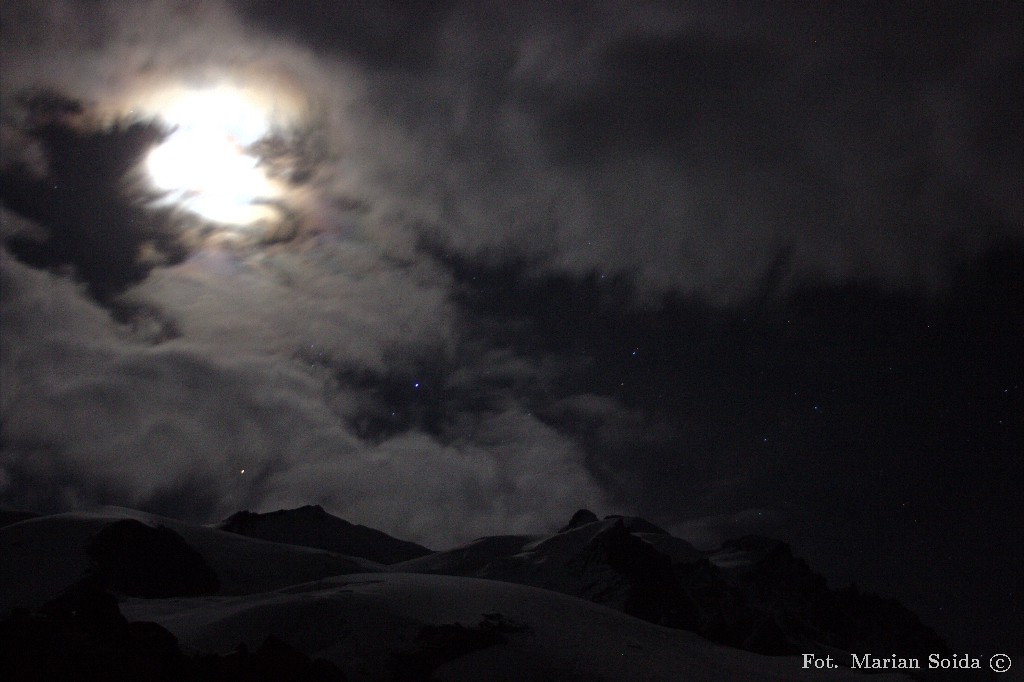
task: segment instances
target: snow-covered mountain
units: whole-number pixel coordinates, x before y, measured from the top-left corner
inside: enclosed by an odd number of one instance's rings
[[[656,623],[691,629],[698,625],[697,607],[680,588],[674,578],[671,556],[656,550],[656,543],[662,545],[682,561],[697,561],[704,557],[690,545],[641,519],[621,517],[580,521],[577,515],[570,525],[551,535],[483,538],[465,547],[397,564],[395,570],[476,577],[534,586],[580,597]]]
[[[781,541],[753,536],[733,540],[710,552],[702,552],[642,519],[616,516],[601,519],[582,509],[565,528],[551,535],[485,537],[463,547],[396,564],[393,570],[485,578],[539,587],[580,597],[655,623],[697,632],[713,641],[751,651],[775,655],[836,648],[846,651],[882,651],[899,655],[926,657],[929,653],[951,653],[942,639],[897,601],[859,592],[854,587],[830,591],[823,577],[815,573]]]
[[[271,542],[121,508],[22,519],[0,529],[0,649],[10,662],[0,672],[5,679],[47,678],[76,680],[79,665],[113,666],[152,679],[275,679],[432,680],[821,680],[822,672],[805,668],[797,655],[766,656],[713,642],[698,634],[709,622],[708,594],[733,600],[756,612],[779,589],[771,580],[787,564],[777,548],[762,552],[750,541],[708,556],[641,519],[579,515],[558,533],[532,536],[498,536],[391,565],[296,545]],[[316,528],[295,534],[300,541],[320,540],[324,514],[308,508],[274,517],[278,529],[310,517]],[[808,637],[801,642],[805,652],[848,658],[834,644]],[[861,680],[860,674],[841,668],[828,671],[828,680]],[[752,586],[768,590],[755,599]],[[59,658],[48,647],[63,650]],[[907,679],[894,675],[874,679]]]

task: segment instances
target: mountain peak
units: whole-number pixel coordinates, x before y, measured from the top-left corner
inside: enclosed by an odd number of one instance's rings
[[[286,513],[290,511],[296,513],[312,516],[330,516],[338,519],[325,510],[321,505],[304,505],[304,506],[291,510],[278,510],[278,513]]]
[[[592,511],[585,509],[580,509],[574,513],[567,525],[558,530],[558,534],[599,520],[597,516]]]
[[[417,544],[397,539],[381,531],[352,523],[331,514],[318,505],[307,505],[295,509],[261,513],[246,511],[237,512],[220,524],[219,529],[263,540],[310,547],[347,555],[364,558],[384,564],[390,564],[430,554],[430,550]]]

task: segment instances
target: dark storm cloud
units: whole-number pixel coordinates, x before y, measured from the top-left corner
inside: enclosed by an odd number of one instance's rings
[[[780,253],[790,254],[786,286],[808,275],[835,281],[878,279],[890,284],[941,288],[947,280],[949,261],[978,254],[993,239],[1022,234],[1018,166],[1020,136],[1010,95],[1020,77],[1019,36],[1012,29],[1020,9],[1008,3],[977,9],[951,5],[925,10],[804,11],[738,6],[732,15],[595,3],[570,8],[534,7],[521,11],[488,6],[451,10],[447,22],[426,24],[422,33],[435,37],[436,57],[425,70],[374,65],[368,93],[381,118],[408,134],[407,145],[385,163],[406,168],[387,177],[393,191],[425,203],[431,233],[462,252],[508,254],[511,249],[538,258],[542,266],[577,273],[603,269],[628,273],[648,288],[685,290],[717,302],[738,302],[749,295]]]
[[[254,2],[231,2],[241,14],[266,31],[287,36],[296,42],[322,52],[333,53],[377,66],[417,69],[428,67],[434,58],[436,31],[448,12],[450,3],[424,0],[413,2],[338,3],[327,0],[315,0],[298,4],[275,2],[271,0],[258,0]]]
[[[778,59],[765,48],[754,44],[723,44],[702,35],[675,35],[671,36],[629,36],[609,45],[597,60],[595,82],[591,89],[570,98],[560,89],[551,85],[537,92],[535,105],[542,111],[548,140],[560,161],[577,164],[592,163],[604,154],[630,147],[634,153],[666,146],[681,154],[693,153],[691,133],[701,120],[756,116],[755,112],[738,109],[731,112],[727,109],[738,102],[740,90],[749,90],[779,71]],[[737,132],[746,126],[736,126]]]
[[[533,365],[560,368],[518,392],[543,420],[575,438],[588,453],[588,465],[620,501],[669,524],[711,512],[724,519],[749,506],[801,520],[814,509],[836,508],[841,498],[852,505],[898,506],[919,467],[928,466],[939,481],[964,479],[974,460],[962,456],[968,450],[991,460],[997,471],[1012,466],[1016,450],[1012,416],[1022,370],[1016,344],[1024,333],[1019,323],[1024,306],[1019,245],[994,250],[978,264],[957,269],[949,296],[938,300],[859,285],[801,287],[783,301],[762,298],[727,312],[672,296],[647,308],[623,304],[634,297],[621,285],[528,276],[526,267],[455,269],[475,335]],[[820,484],[823,478],[841,480],[850,495]],[[704,539],[719,531],[683,524]],[[995,491],[1002,489],[977,482],[973,489]],[[854,491],[872,491],[864,499]]]

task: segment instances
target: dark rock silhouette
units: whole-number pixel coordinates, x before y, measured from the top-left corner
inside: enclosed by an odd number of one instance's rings
[[[312,659],[271,636],[252,654],[242,645],[226,656],[213,655],[185,656],[174,635],[156,623],[126,621],[121,615],[113,595],[88,580],[75,585],[35,613],[19,609],[0,624],[0,679],[16,682],[109,682],[115,680],[145,680],[149,682],[203,681],[248,682],[277,682],[281,680],[308,680],[312,682],[345,682],[347,676],[331,662]]]
[[[291,510],[281,510],[268,513],[238,512],[227,519],[219,526],[222,530],[254,538],[295,545],[305,546],[372,560],[384,564],[391,564],[427,555],[432,551],[415,543],[397,539],[381,531],[350,523],[328,513],[318,505],[310,505]]]
[[[112,590],[131,596],[147,598],[159,598],[208,594],[216,592],[220,584],[218,576],[199,553],[174,531],[162,526],[154,528],[133,519],[126,519],[106,525],[87,546],[86,551],[93,562],[93,573],[97,580]]]
[[[594,564],[607,566],[625,579],[621,610],[631,615],[669,627],[692,629],[698,624],[698,611],[696,605],[676,579],[670,558],[628,531],[620,518],[614,525],[595,536],[569,564],[567,568],[585,572]],[[604,602],[603,595],[595,595],[595,601]]]
[[[459,623],[423,626],[416,636],[414,649],[393,654],[393,681],[398,682],[429,682],[434,679],[433,672],[442,665],[466,655],[505,642],[507,633],[530,633],[529,627],[508,620],[499,613],[485,613],[480,623],[473,626],[465,626]]]
[[[568,524],[557,531],[560,533],[565,532],[589,523],[598,521],[598,517],[591,511],[586,509],[581,509],[574,513]]]
[[[127,623],[120,613],[115,598],[92,582],[84,582],[70,588],[59,597],[36,613],[17,611],[0,624],[0,677],[6,680],[99,682],[107,680],[150,680],[157,682],[190,679],[187,660],[178,648],[176,638],[162,627],[152,623]]]
[[[244,645],[239,645],[234,652],[225,656],[202,656],[197,661],[200,674],[207,675],[198,679],[221,680],[228,682],[279,682],[285,680],[299,680],[311,682],[345,682],[348,678],[335,664],[322,659],[312,659],[271,634],[252,654]]]
[[[765,654],[797,654],[814,645],[822,645],[852,652],[884,651],[903,657],[914,657],[925,660],[930,653],[952,654],[947,644],[897,600],[861,593],[854,587],[830,590],[823,576],[816,573],[783,542],[757,536],[748,536],[724,543],[719,552],[731,556],[729,568],[724,569],[705,561],[675,567],[678,581],[696,601],[702,613],[702,619],[697,631],[713,641]]]

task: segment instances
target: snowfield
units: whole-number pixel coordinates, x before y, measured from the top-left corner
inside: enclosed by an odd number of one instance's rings
[[[800,658],[762,656],[715,645],[691,633],[650,624],[602,606],[546,590],[488,580],[432,575],[386,573],[343,576],[299,585],[260,595],[168,600],[128,600],[121,609],[130,620],[154,620],[175,634],[184,646],[203,651],[230,652],[240,641],[254,649],[270,633],[306,654],[335,662],[354,680],[388,680],[394,654],[415,651],[417,633],[423,625],[459,623],[468,627],[482,623],[489,614],[497,614],[516,631],[503,634],[504,642],[466,654],[436,669],[437,678],[455,681],[660,680],[720,681],[825,680],[822,671],[802,670]],[[867,678],[848,669],[828,670],[827,680],[864,682]],[[909,679],[899,675],[871,676],[872,681]]]

